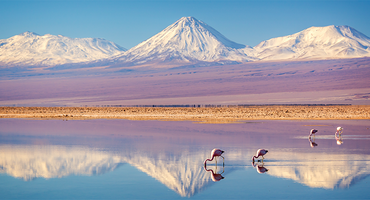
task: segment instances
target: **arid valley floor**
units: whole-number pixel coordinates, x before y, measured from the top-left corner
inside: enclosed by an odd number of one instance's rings
[[[0,118],[18,118],[49,119],[77,120],[86,119],[118,119],[141,120],[146,120],[195,121],[209,123],[225,123],[236,122],[246,120],[324,120],[333,119],[338,120],[347,119],[370,119],[370,106],[343,106],[339,105],[323,106],[318,105],[314,106],[277,106],[257,106],[235,107],[211,107],[193,108],[189,107],[185,108],[181,107],[110,107],[103,108],[95,107],[0,107]]]
[[[281,105],[302,104],[335,104],[358,105],[370,105],[370,58],[357,58],[355,59],[285,61],[273,62],[254,62],[232,65],[210,66],[185,66],[166,69],[162,66],[120,67],[63,69],[59,70],[46,69],[13,73],[8,71],[0,77],[0,106],[27,107],[100,107],[114,106],[127,107],[138,105],[251,105],[268,105],[277,104]]]

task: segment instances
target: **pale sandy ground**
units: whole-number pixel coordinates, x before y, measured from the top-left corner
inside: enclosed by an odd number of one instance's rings
[[[236,65],[180,68],[162,71],[150,71],[123,73],[100,74],[104,71],[95,72],[101,75],[79,76],[47,75],[16,77],[3,77],[0,72],[0,106],[15,106],[50,107],[61,106],[76,107],[87,106],[91,107],[117,105],[131,106],[136,105],[232,105],[285,104],[337,104],[370,105],[370,58],[360,58],[358,59],[348,59],[309,61],[254,62]],[[59,73],[65,72],[62,69]]]
[[[370,119],[370,105],[354,105],[312,106],[304,106],[298,105],[296,106],[257,106],[235,107],[203,107],[199,108],[167,107],[80,107],[0,107],[0,118],[21,118],[44,119],[62,119],[71,120],[94,119],[117,119],[140,120],[159,120],[182,121],[196,121],[210,123],[227,123],[248,120],[302,120],[357,119]]]

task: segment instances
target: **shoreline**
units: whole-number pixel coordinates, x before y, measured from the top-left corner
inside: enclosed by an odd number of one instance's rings
[[[249,106],[245,107],[241,106],[229,107],[0,107],[0,118],[19,118],[45,120],[49,119],[72,120],[107,119],[147,120],[182,121],[192,121],[204,123],[235,123],[239,121],[252,120],[339,120],[370,119],[370,105],[330,105],[326,106],[290,105],[264,105],[262,106]]]

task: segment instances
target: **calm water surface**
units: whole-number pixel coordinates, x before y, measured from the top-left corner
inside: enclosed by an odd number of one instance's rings
[[[248,121],[236,124],[203,124],[187,122],[141,121],[117,120],[87,120],[81,121],[0,119],[0,199],[260,199],[370,199],[370,120],[300,121]],[[203,163],[213,148],[219,148],[225,151],[225,160],[219,159],[217,165],[214,161],[208,163],[206,172]],[[270,150],[263,161],[252,165],[251,158],[260,147]],[[338,126],[343,127],[342,138],[335,138],[334,134]],[[308,135],[312,128],[319,130],[315,137],[309,140]]]

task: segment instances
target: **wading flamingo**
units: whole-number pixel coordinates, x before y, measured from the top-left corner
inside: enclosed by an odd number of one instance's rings
[[[343,133],[343,128],[341,127],[337,127],[337,132],[336,130],[335,136],[337,143],[337,145],[341,145],[343,142],[341,134]]]
[[[309,139],[312,135],[315,136],[315,133],[319,131],[315,129],[311,129],[309,136]]]
[[[335,134],[336,136],[338,134],[340,137],[343,132],[343,128],[341,127],[337,127],[337,130]]]
[[[222,157],[224,162],[224,157],[221,155],[225,152],[219,149],[216,148],[212,150],[211,155],[211,159],[206,159],[204,162],[204,166],[206,166],[206,162],[208,161],[212,161],[215,157],[216,162],[216,166],[217,164],[217,159],[216,157]]]
[[[258,149],[256,155],[252,157],[253,164],[255,162],[255,158],[259,158],[257,157],[262,156],[262,163],[264,158],[263,156],[268,152],[268,150],[262,149]]]

